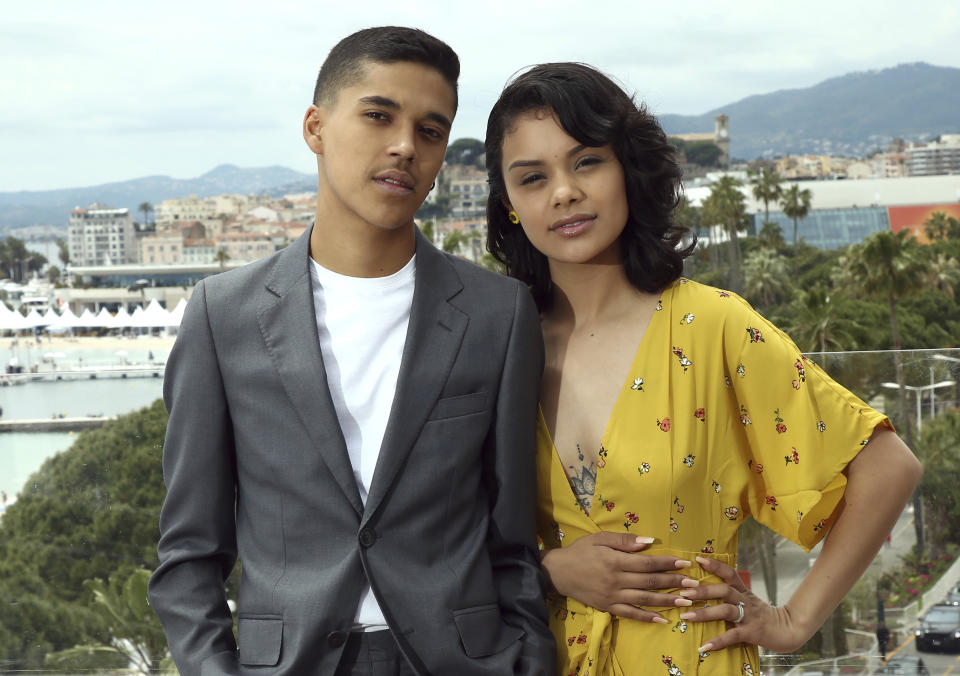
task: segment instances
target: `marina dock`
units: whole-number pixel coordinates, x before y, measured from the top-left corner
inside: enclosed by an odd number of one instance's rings
[[[0,420],[0,433],[9,432],[58,432],[79,431],[98,428],[102,426],[107,422],[115,420],[116,417],[98,416],[96,417],[73,417],[37,419]]]

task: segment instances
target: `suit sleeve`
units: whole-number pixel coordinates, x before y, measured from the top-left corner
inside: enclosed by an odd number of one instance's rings
[[[539,385],[543,367],[544,351],[537,310],[527,289],[518,286],[514,316],[505,356],[492,431],[487,440],[485,470],[491,504],[488,543],[503,618],[506,623],[524,630],[522,655],[514,671],[519,674],[555,674],[555,645],[549,627],[544,597],[545,580],[540,568],[536,543],[535,520],[536,496],[535,427]]]
[[[201,281],[190,300],[166,368],[163,399],[170,416],[163,451],[163,473],[167,491],[160,518],[159,565],[149,583],[149,600],[162,622],[170,651],[182,675],[202,674],[204,661],[217,664],[216,673],[237,672],[231,613],[227,605],[224,583],[236,561],[235,506],[235,460],[231,421],[208,315],[206,287]]]

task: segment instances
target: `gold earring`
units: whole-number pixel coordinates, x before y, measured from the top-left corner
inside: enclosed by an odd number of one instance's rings
[[[520,225],[520,218],[515,210],[509,210],[508,217],[511,223],[515,225]]]

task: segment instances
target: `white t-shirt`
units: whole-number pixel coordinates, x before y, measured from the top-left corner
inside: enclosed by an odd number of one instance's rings
[[[415,282],[415,256],[402,269],[387,277],[367,278],[349,277],[330,271],[311,259],[311,271],[319,341],[331,396],[338,417],[362,500],[365,504],[394,398],[409,321]],[[386,626],[386,621],[368,584],[355,617],[355,624],[366,626]]]

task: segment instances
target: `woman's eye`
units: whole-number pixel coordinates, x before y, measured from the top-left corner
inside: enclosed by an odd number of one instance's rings
[[[525,176],[521,180],[521,185],[526,186],[534,183],[544,178],[542,174],[530,174]]]
[[[592,156],[581,158],[576,164],[576,168],[581,168],[587,166],[598,164],[602,161],[601,158]]]

